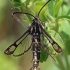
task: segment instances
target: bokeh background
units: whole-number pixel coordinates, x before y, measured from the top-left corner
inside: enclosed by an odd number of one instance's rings
[[[11,0],[0,0],[0,70],[29,70],[32,66],[32,54],[31,50],[24,54],[23,56],[19,57],[8,56],[4,54],[4,50],[11,44],[21,36],[29,25],[29,23],[23,23],[23,26],[16,21],[11,15],[12,15],[12,12],[17,11],[19,10],[17,9],[13,9],[13,2],[12,4]],[[40,63],[40,66],[41,70],[70,70],[70,55],[69,57],[70,51],[70,0],[64,0],[63,1],[62,5],[60,6],[64,6],[60,8],[59,15],[60,17],[58,18],[62,18],[59,21],[59,28],[60,26],[58,33],[61,37],[64,43],[64,46],[62,47],[64,51],[64,53],[60,55],[55,56],[54,59],[55,57],[57,61],[56,62],[50,57],[48,57],[46,61],[42,63]],[[42,1],[38,0],[38,3],[37,0],[36,1],[37,6],[36,4],[35,6],[34,4],[35,10],[34,12],[38,12],[38,7],[41,8],[38,5],[42,6],[43,5],[42,2],[46,2],[46,0],[40,0]],[[44,21],[47,19],[45,17],[44,19],[43,13],[42,11],[41,19]],[[48,17],[47,16],[48,20],[50,17],[52,20],[56,19],[54,16],[54,18],[50,16],[50,13]],[[28,7],[30,7],[30,11],[31,9],[32,5],[30,1],[30,3]],[[52,3],[50,7],[51,11],[49,12],[52,12]],[[58,28],[56,27],[52,29],[56,30]],[[23,0],[22,0],[23,2],[27,0]],[[57,9],[59,8],[57,7],[56,7]],[[28,41],[27,39],[26,42]],[[20,49],[21,51],[21,46]],[[59,0],[61,1],[62,1],[62,0]],[[58,4],[57,6],[59,6]],[[29,1],[31,0],[28,0]],[[65,18],[67,19],[64,19]]]

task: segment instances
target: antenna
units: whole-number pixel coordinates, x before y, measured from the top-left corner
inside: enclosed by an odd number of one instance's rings
[[[52,0],[48,0],[42,7],[38,13],[38,18],[39,16],[39,15],[42,10],[45,6],[46,5]]]
[[[31,16],[35,18],[37,18],[31,14],[22,12],[15,12],[11,15],[14,16],[16,14],[26,14]]]

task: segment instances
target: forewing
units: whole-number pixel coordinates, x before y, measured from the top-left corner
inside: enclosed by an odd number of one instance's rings
[[[48,39],[49,43],[51,43],[52,46],[57,53],[63,52],[62,51],[62,50],[60,46],[56,43],[54,39],[52,39],[52,37],[43,29],[42,28],[42,32],[47,39]]]
[[[22,56],[20,54],[24,53],[30,46],[31,44],[31,36],[29,34],[18,46],[16,50],[13,55],[16,56]]]
[[[30,41],[30,36],[25,36],[20,39],[18,39],[12,44],[3,52],[8,55],[14,54],[13,55],[15,54],[13,53],[19,54],[23,52],[26,51],[24,50],[28,50],[26,49],[30,47],[31,39]],[[26,38],[25,39],[25,37],[26,37]],[[22,51],[22,52],[21,52],[21,51]]]
[[[25,29],[23,30],[23,35],[19,37],[19,38],[4,51],[5,54],[10,55],[14,53],[18,46],[19,47],[19,46],[23,46],[24,49],[24,46],[28,46],[28,43],[31,43],[31,41],[29,41],[30,40],[30,37],[28,35],[29,35],[29,28],[28,27],[29,25],[28,24],[29,24],[28,18],[26,17],[26,15],[23,15],[23,14],[13,14],[12,17],[15,18],[16,21],[17,21],[17,24],[19,24],[23,26],[23,29]],[[22,49],[22,48],[20,47]],[[15,23],[14,23],[15,24]],[[28,37],[27,37],[28,36]],[[27,44],[26,43],[27,43]]]

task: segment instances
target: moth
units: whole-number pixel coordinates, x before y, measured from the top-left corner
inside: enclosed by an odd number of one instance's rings
[[[11,15],[16,19],[18,18],[14,16],[17,14],[22,14],[20,15],[25,14],[26,14],[34,18],[31,25],[23,34],[20,38],[19,38],[12,44],[3,52],[8,55],[14,54],[12,55],[17,57],[18,56],[24,55],[23,54],[25,53],[30,49],[32,48],[33,56],[33,66],[29,69],[32,70],[38,70],[36,69],[40,70],[41,69],[37,66],[39,66],[39,62],[40,58],[41,48],[45,51],[53,58],[51,55],[51,54],[48,50],[46,46],[42,46],[41,43],[41,38],[42,36],[46,38],[47,38],[47,39],[52,46],[54,50],[58,53],[62,52],[62,51],[61,47],[56,43],[58,42],[55,42],[51,36],[45,31],[42,24],[43,24],[39,18],[40,13],[43,8],[44,8],[46,4],[47,4],[52,0],[48,0],[42,7],[39,11],[36,17],[29,13],[19,12],[15,12]],[[28,48],[28,49],[23,52],[23,53],[16,55],[14,53],[17,48],[25,39],[29,34],[32,38],[31,39],[31,44]],[[12,46],[14,48],[15,49],[11,50]],[[42,41],[44,41],[43,39]]]

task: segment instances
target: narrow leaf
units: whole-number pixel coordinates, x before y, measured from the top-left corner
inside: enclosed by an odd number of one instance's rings
[[[56,4],[54,12],[54,16],[57,17],[59,10],[63,2],[63,0],[58,0],[60,1]]]

